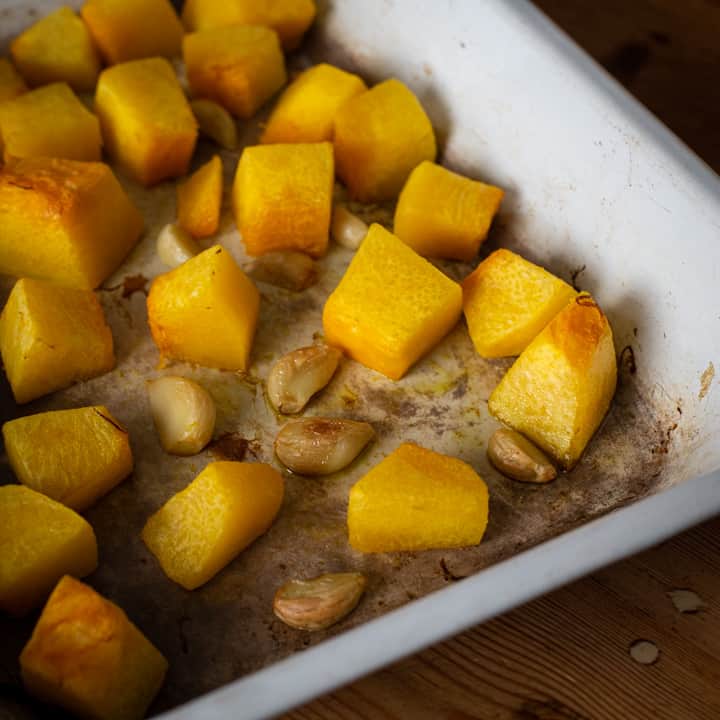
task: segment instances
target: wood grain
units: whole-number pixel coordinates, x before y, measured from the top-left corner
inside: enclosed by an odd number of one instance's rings
[[[537,4],[581,46],[603,65],[714,169],[720,172],[720,29],[720,0],[605,0],[599,3],[588,0],[534,0]]]
[[[719,518],[647,552],[617,564],[289,713],[288,720],[636,720],[717,720],[720,716],[720,522]],[[716,0],[604,0],[535,0],[537,4],[671,128],[713,168],[720,172],[720,2]],[[688,614],[677,611],[667,593],[680,587],[694,590],[706,604],[700,612]],[[642,666],[630,657],[629,648],[638,638],[655,642],[660,652],[657,663]]]

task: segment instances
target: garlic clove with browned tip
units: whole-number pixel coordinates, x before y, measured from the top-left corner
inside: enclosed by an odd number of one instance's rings
[[[325,629],[348,615],[357,605],[364,591],[367,582],[364,575],[354,572],[325,574],[310,580],[293,580],[280,587],[274,596],[273,609],[276,616],[286,624],[297,629],[313,631]]]
[[[209,137],[225,149],[234,150],[238,142],[236,124],[229,112],[223,107],[214,101],[202,98],[191,101],[190,107],[198,123],[200,133]]]
[[[336,418],[323,418],[313,417],[290,421],[280,431],[275,441],[275,452],[280,461],[293,472],[303,475],[325,475],[339,471],[351,463],[374,436],[374,430],[368,423]]]
[[[216,411],[214,401],[207,391],[197,383],[187,378],[169,375],[148,382],[147,387],[152,417],[163,449],[170,454],[181,455],[192,455],[200,452],[211,439],[215,427]]]
[[[357,250],[367,234],[368,230],[368,226],[363,220],[353,213],[343,203],[337,203],[333,209],[331,225],[331,235],[335,242],[341,246],[353,250]]]
[[[326,386],[335,372],[342,354],[340,350],[324,345],[317,345],[297,349],[281,357],[272,368],[267,378],[267,392],[271,403],[280,413],[289,414],[300,412],[305,406],[314,394]]]
[[[544,483],[554,480],[557,475],[557,470],[548,457],[538,448],[520,433],[507,428],[500,428],[492,435],[488,443],[487,454],[490,461],[497,470],[508,477],[519,481],[535,483]]]

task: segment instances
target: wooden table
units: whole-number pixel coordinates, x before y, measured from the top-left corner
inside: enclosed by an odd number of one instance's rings
[[[287,715],[292,720],[410,719],[415,720],[506,720],[679,720],[720,718],[720,518],[703,525],[645,553],[615,565],[328,695]],[[536,0],[537,4],[720,173],[720,1],[711,0]],[[668,594],[677,589],[692,589],[706,605],[696,613],[679,612]],[[650,640],[660,652],[656,662],[646,665],[633,660],[629,649],[638,640]]]

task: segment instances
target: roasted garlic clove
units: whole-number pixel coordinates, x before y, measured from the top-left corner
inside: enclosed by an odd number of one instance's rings
[[[488,442],[487,454],[490,461],[497,470],[508,477],[520,481],[536,483],[546,483],[556,478],[557,474],[556,468],[543,452],[518,432],[505,428],[501,428],[496,431]]]
[[[222,147],[229,150],[235,149],[238,143],[236,124],[229,112],[223,107],[214,101],[206,99],[197,99],[190,102],[191,109],[198,123],[200,132],[209,137]]]
[[[256,259],[248,270],[248,274],[255,280],[293,291],[303,291],[317,282],[318,275],[314,260],[304,253],[295,251],[279,251],[265,254]]]
[[[301,411],[313,395],[326,386],[336,371],[342,353],[338,349],[323,345],[298,348],[282,357],[275,364],[268,375],[267,384],[268,396],[273,406],[281,413],[296,413]]]
[[[200,252],[200,248],[190,234],[185,230],[176,224],[168,224],[162,228],[158,235],[156,247],[159,258],[166,266],[173,268],[177,267],[196,255]]]
[[[316,417],[294,420],[286,424],[280,431],[275,442],[275,452],[283,464],[294,472],[304,475],[325,475],[341,470],[352,462],[375,434],[373,429],[368,423],[336,418],[321,418]]]
[[[345,205],[339,203],[334,206],[331,224],[331,237],[341,246],[353,250],[357,250],[368,232],[368,225],[356,215],[349,211]]]
[[[147,383],[148,392],[152,416],[162,447],[166,452],[177,455],[192,455],[198,453],[211,439],[215,424],[216,412],[214,401],[207,391],[197,383],[189,379],[177,376],[165,376]]]
[[[276,616],[286,624],[297,629],[314,631],[325,629],[348,615],[357,605],[364,591],[367,579],[358,572],[325,574],[307,581],[293,580],[280,587],[274,597],[273,610]]]

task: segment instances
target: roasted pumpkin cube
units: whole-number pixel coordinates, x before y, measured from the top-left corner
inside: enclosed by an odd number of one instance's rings
[[[283,92],[276,104],[268,120],[261,138],[261,143],[309,143],[327,141],[332,141],[335,115],[340,107],[349,99],[367,90],[366,86],[361,77],[324,63],[310,68],[299,75]]]
[[[223,169],[220,157],[215,155],[210,161],[202,166],[186,181],[177,186],[177,212],[178,224],[196,238],[202,238],[210,236],[216,232],[219,226],[223,186]]]
[[[42,604],[59,579],[66,574],[82,577],[94,571],[97,566],[97,543],[92,527],[74,511],[40,493],[19,485],[5,485],[0,487],[0,594],[0,609],[15,615],[22,615]]]
[[[25,79],[33,86],[42,85],[59,81],[67,82],[76,92],[90,91],[94,88],[100,69],[100,60],[86,25],[69,7],[62,7],[32,25],[14,40],[10,47],[13,60]]]
[[[168,662],[118,606],[101,596],[84,583],[67,576],[60,580],[49,599],[20,658],[22,680],[28,692],[42,701],[62,707],[80,717],[102,720],[140,720],[163,683]]]
[[[120,64],[102,71],[98,82],[95,100],[95,107],[102,127],[103,137],[109,154],[135,179],[147,186],[168,178],[178,177],[187,173],[197,138],[197,123],[170,62],[162,58],[151,58]]]
[[[193,32],[231,25],[240,24],[240,12],[239,8],[241,0],[184,0],[181,16],[182,22],[187,32]]]
[[[28,91],[27,85],[12,63],[6,58],[0,58],[0,103],[14,98]]]
[[[364,552],[408,551],[469,546],[478,544],[483,536],[488,522],[489,500],[487,485],[471,466],[461,460],[440,454],[411,443],[404,443],[372,469],[353,486],[350,492],[347,518],[350,543],[354,549]]]
[[[27,276],[50,280],[65,285],[88,289],[96,287],[113,272],[136,243],[142,231],[143,219],[107,165],[59,159],[30,158],[18,160],[11,159],[0,170],[0,272],[18,276]]]
[[[411,172],[422,160],[434,161],[437,149],[434,132],[429,119],[417,98],[404,84],[395,79],[390,79],[346,101],[336,112],[334,126],[334,144],[338,175],[348,187],[353,199],[366,202],[389,200],[397,197]]]
[[[95,377],[111,370],[115,363],[112,336],[99,301],[92,291],[62,287],[38,280],[24,278],[16,281],[0,317],[0,352],[7,377],[17,403],[24,403],[48,393],[64,388],[75,382]]]
[[[248,253],[255,256],[278,250],[298,250],[317,258],[326,252],[329,236],[334,178],[332,144],[322,143],[268,145],[245,148],[238,164],[233,189],[233,204],[236,221]]]
[[[439,342],[457,322],[462,309],[462,292],[460,286],[379,225],[373,224],[338,285],[326,302],[323,313],[323,327],[328,344],[340,347],[351,357],[393,379],[400,379],[412,365]]]
[[[81,10],[81,15],[87,26],[94,41],[107,64],[115,64],[133,60],[158,56],[167,57],[179,56],[183,31],[182,25],[169,0],[86,0]]]
[[[581,294],[571,301],[524,350],[489,397],[489,410],[498,419],[529,438],[567,469],[575,465],[609,408],[616,386],[616,359],[611,328],[604,313],[589,295]]]
[[[234,25],[196,32],[185,36],[183,40],[183,57],[185,62],[189,87],[195,96],[214,100],[239,118],[249,118],[273,95],[286,83],[286,73],[284,59],[277,34],[269,28],[249,25]]]
[[[100,160],[102,140],[98,118],[85,107],[66,83],[54,83],[31,91],[0,104],[0,129],[6,162],[10,157],[42,157],[65,158],[77,160]]]
[[[185,0],[181,18],[189,31],[203,30],[235,24],[267,26],[277,32],[285,50],[295,49],[299,44],[302,36],[312,23],[316,13],[314,0],[264,0],[260,3],[256,0]]]
[[[284,484],[281,474],[269,465],[259,463],[215,462],[208,465],[186,488],[174,496],[148,520],[142,532],[144,542],[157,559],[168,577],[190,591],[206,583],[258,537],[269,529],[280,508],[284,492]]]
[[[2,432],[10,465],[21,483],[77,511],[83,511],[116,486],[132,472],[133,462],[127,431],[118,423],[104,405],[41,413],[12,420],[3,425]]]
[[[499,249],[486,258],[463,282],[463,307],[471,339],[480,356],[491,358],[519,355],[539,333],[568,303],[577,293],[569,284],[517,254],[505,249]]]
[[[485,239],[503,196],[504,192],[499,188],[476,181],[450,171],[434,163],[425,160],[413,170],[401,192],[394,216],[394,233],[422,256],[470,261],[477,255],[480,245]]]
[[[258,290],[228,252],[220,246],[214,246],[187,261],[179,267],[156,278],[151,286],[147,302],[149,323],[153,338],[164,358],[192,362],[211,367],[243,371],[247,369],[258,315],[260,298]]]

